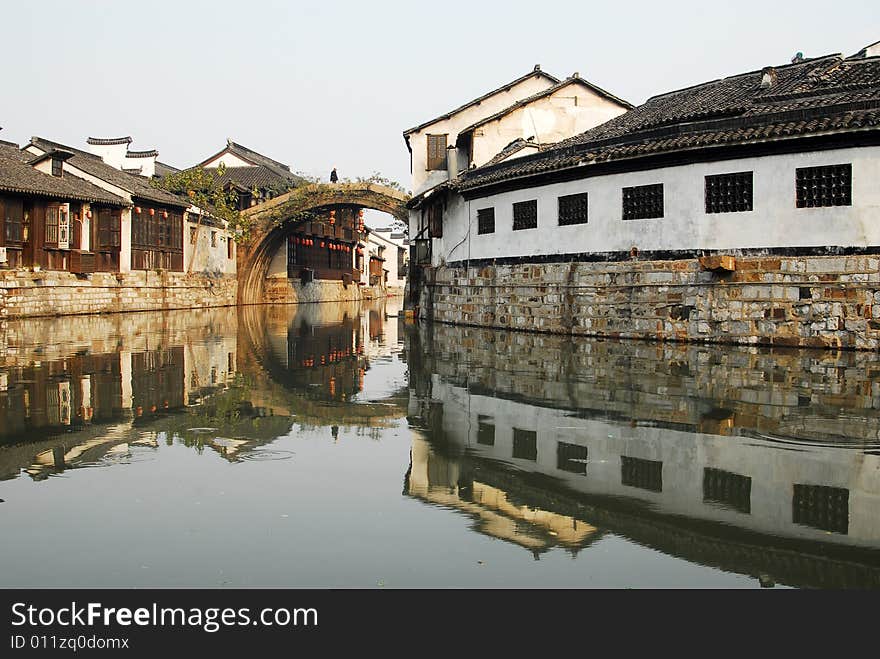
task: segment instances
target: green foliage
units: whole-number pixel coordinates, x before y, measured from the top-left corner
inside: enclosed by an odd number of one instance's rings
[[[238,210],[238,194],[232,189],[224,189],[220,181],[226,169],[222,163],[218,168],[205,169],[201,166],[166,175],[163,179],[150,181],[154,187],[176,194],[188,197],[192,205],[218,219],[226,221],[236,240],[247,234],[248,224]]]
[[[376,171],[368,177],[357,177],[356,182],[374,183],[380,185],[390,188],[407,195],[412,195],[409,191],[405,189],[403,185],[396,181],[383,176],[380,172]]]

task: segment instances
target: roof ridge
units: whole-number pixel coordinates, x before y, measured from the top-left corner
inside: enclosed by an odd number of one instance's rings
[[[130,136],[124,136],[126,137],[110,138],[102,138],[88,137],[86,142],[91,145],[113,145],[130,144],[134,139]]]
[[[631,103],[609,93],[579,76],[571,76],[541,91],[524,98],[489,116],[482,119],[459,131],[459,135],[465,134],[483,125],[500,118],[521,107],[541,98],[551,95],[557,91],[573,83],[579,83],[593,90],[598,92],[605,97],[613,99],[631,109],[635,107]]]
[[[554,85],[561,82],[558,78],[540,69],[540,66],[537,66],[525,74],[505,84],[470,101],[429,121],[403,131],[404,138],[410,134],[444,119],[448,118],[503,91],[507,91],[510,88],[524,81],[533,76],[543,76],[553,81]]]
[[[754,75],[761,73],[764,69],[762,68],[719,78],[698,83],[677,89],[661,93],[647,98],[645,103],[682,92],[688,91],[713,84]],[[844,59],[841,54],[837,53],[813,58],[806,58],[800,61],[771,67],[777,70],[791,68],[797,66],[803,66],[809,64],[814,64],[819,61],[833,58]]]

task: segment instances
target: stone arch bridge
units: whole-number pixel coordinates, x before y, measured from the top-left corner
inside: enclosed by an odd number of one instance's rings
[[[300,222],[309,221],[308,212],[340,205],[353,205],[388,213],[402,221],[407,222],[407,212],[405,205],[410,196],[392,188],[367,182],[337,184],[314,184],[298,188],[242,212],[243,216],[252,221],[249,238],[237,246],[238,304],[255,304],[263,302],[263,292],[272,257],[282,245],[293,228]]]

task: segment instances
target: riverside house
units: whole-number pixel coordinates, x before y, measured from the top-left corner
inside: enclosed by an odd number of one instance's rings
[[[880,54],[871,45],[853,56],[827,55],[744,73],[655,96],[635,109],[551,147],[518,158],[498,160],[460,174],[441,189],[424,192],[411,200],[411,236],[426,236],[421,263],[430,263],[428,284],[420,290],[423,313],[444,321],[572,333],[688,340],[872,348],[880,344],[880,208]]]
[[[158,155],[154,150],[149,157],[141,157],[143,152],[137,152],[134,158],[127,156],[131,138],[105,139],[90,138],[88,143],[96,149],[96,153],[87,152],[39,137],[33,137],[23,150],[33,157],[50,159],[53,153],[62,152],[68,154],[63,165],[65,175],[85,181],[123,199],[126,207],[119,213],[97,217],[98,233],[106,238],[95,245],[97,271],[122,272],[161,269],[182,272],[184,268],[183,257],[183,214],[190,205],[185,199],[151,186],[149,177],[153,172],[149,160]],[[133,161],[140,162],[139,167],[147,166],[150,171],[143,175],[125,171],[124,167]]]
[[[197,165],[206,169],[219,167],[222,163],[226,168],[219,180],[226,188],[234,190],[238,194],[239,209],[243,210],[272,198],[304,183],[304,179],[292,173],[289,166],[227,139],[227,146]]]
[[[121,197],[65,172],[66,161],[74,154],[68,151],[54,149],[38,156],[21,151],[16,144],[0,140],[0,267],[63,270],[74,273],[89,272],[108,263],[96,256],[119,242],[118,222],[127,202]]]

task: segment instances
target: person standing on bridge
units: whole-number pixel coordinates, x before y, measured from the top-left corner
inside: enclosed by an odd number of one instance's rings
[[[337,172],[335,167],[331,170],[330,177],[330,183],[334,183],[338,182],[338,177]]]

